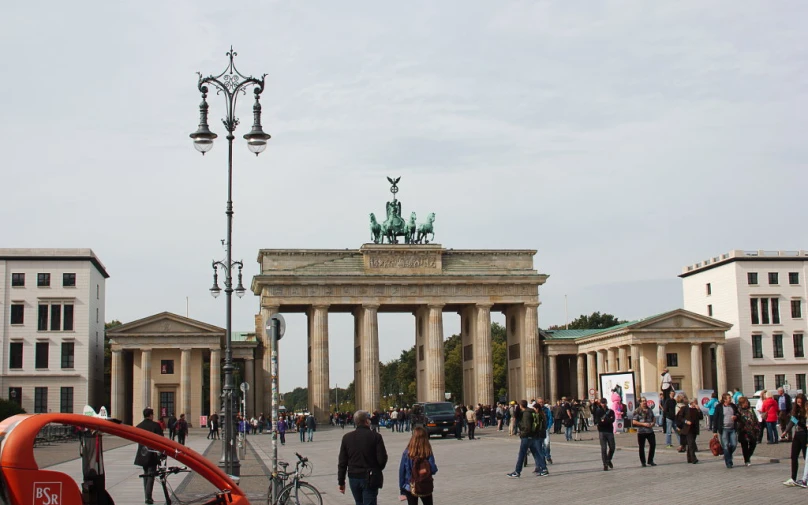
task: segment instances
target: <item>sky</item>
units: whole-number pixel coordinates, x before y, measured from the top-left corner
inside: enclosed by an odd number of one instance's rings
[[[251,98],[240,101],[234,153],[234,259],[244,260],[245,285],[258,271],[257,255],[260,248],[359,248],[368,238],[368,212],[383,213],[389,186],[385,176],[401,177],[399,197],[405,211],[436,212],[436,241],[449,249],[536,249],[535,268],[550,277],[540,291],[539,324],[544,327],[599,310],[630,320],[682,307],[681,268],[733,249],[805,249],[808,82],[808,3],[755,1],[443,2],[257,2],[250,4],[197,0],[118,2],[85,0],[81,2],[6,2],[0,9],[0,54],[5,69],[0,79],[1,247],[91,247],[108,268],[106,318],[127,322],[168,310],[225,327],[225,302],[210,297],[211,260],[223,258],[227,172],[223,98],[210,95],[210,126],[220,136],[211,152],[202,157],[188,139],[198,123],[197,70],[207,75],[224,71],[231,44],[241,73],[267,76],[262,100],[264,129],[273,136],[266,151],[256,158],[241,138],[251,123]],[[306,326],[305,316],[290,315],[281,348],[281,391],[305,384]],[[330,315],[330,384],[345,387],[352,379],[352,317]],[[413,316],[380,314],[380,359],[391,360],[414,343]],[[233,329],[252,330],[259,303],[251,294],[233,303]],[[459,315],[444,314],[444,336],[459,331]]]

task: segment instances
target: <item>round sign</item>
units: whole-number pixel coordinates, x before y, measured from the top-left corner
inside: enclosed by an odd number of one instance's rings
[[[240,386],[241,391],[244,392],[249,391],[250,387],[249,383],[243,382]]]
[[[703,406],[707,404],[709,402],[709,398],[705,397],[703,397],[701,401],[701,405]]]
[[[591,396],[596,394],[596,392],[595,388],[590,388],[589,392]]]
[[[266,331],[271,332],[272,324],[272,320],[279,320],[278,334],[277,338],[279,339],[284,336],[286,324],[284,318],[281,314],[277,313],[272,315],[267,323]]]
[[[656,405],[654,401],[652,400],[647,400],[647,404],[648,408],[653,409],[654,409]]]

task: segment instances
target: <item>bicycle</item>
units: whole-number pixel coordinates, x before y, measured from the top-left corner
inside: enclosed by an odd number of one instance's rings
[[[322,505],[322,497],[320,493],[315,487],[300,478],[310,475],[313,470],[313,466],[305,456],[295,453],[298,459],[293,472],[289,473],[287,469],[290,463],[278,461],[278,465],[284,469],[272,474],[267,495],[267,505]],[[277,489],[277,500],[273,502],[273,492]]]
[[[172,505],[171,495],[174,494],[175,499],[178,504],[189,503],[180,501],[174,493],[168,482],[168,476],[183,473],[192,473],[187,467],[167,466],[166,455],[161,455],[161,463],[157,467],[153,476],[158,480],[162,489],[165,500],[165,505]],[[221,490],[216,492],[214,497],[209,500],[205,499],[202,505],[225,505],[230,501],[226,498],[229,491]],[[141,473],[140,478],[145,478],[150,475]]]

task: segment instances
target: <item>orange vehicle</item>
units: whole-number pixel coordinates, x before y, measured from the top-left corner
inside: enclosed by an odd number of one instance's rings
[[[113,500],[103,487],[103,464],[102,449],[92,455],[92,465],[88,465],[85,456],[84,467],[85,484],[81,487],[69,475],[56,471],[39,469],[34,456],[34,442],[41,429],[50,423],[72,426],[89,434],[98,450],[101,446],[101,434],[110,434],[135,442],[179,462],[208,481],[217,491],[212,499],[206,503],[212,505],[249,505],[249,501],[237,484],[214,464],[196,452],[169,439],[138,428],[117,423],[106,419],[76,414],[24,414],[14,416],[0,422],[0,503],[14,505],[113,505]]]

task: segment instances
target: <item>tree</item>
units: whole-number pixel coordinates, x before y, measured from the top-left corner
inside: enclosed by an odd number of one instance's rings
[[[25,413],[25,411],[17,402],[5,399],[0,398],[0,421],[5,419],[14,415]]]
[[[616,317],[610,314],[597,312],[594,312],[589,316],[582,314],[567,325],[554,325],[549,328],[550,330],[577,329],[606,329],[617,325],[626,323],[627,321],[620,320]]]

